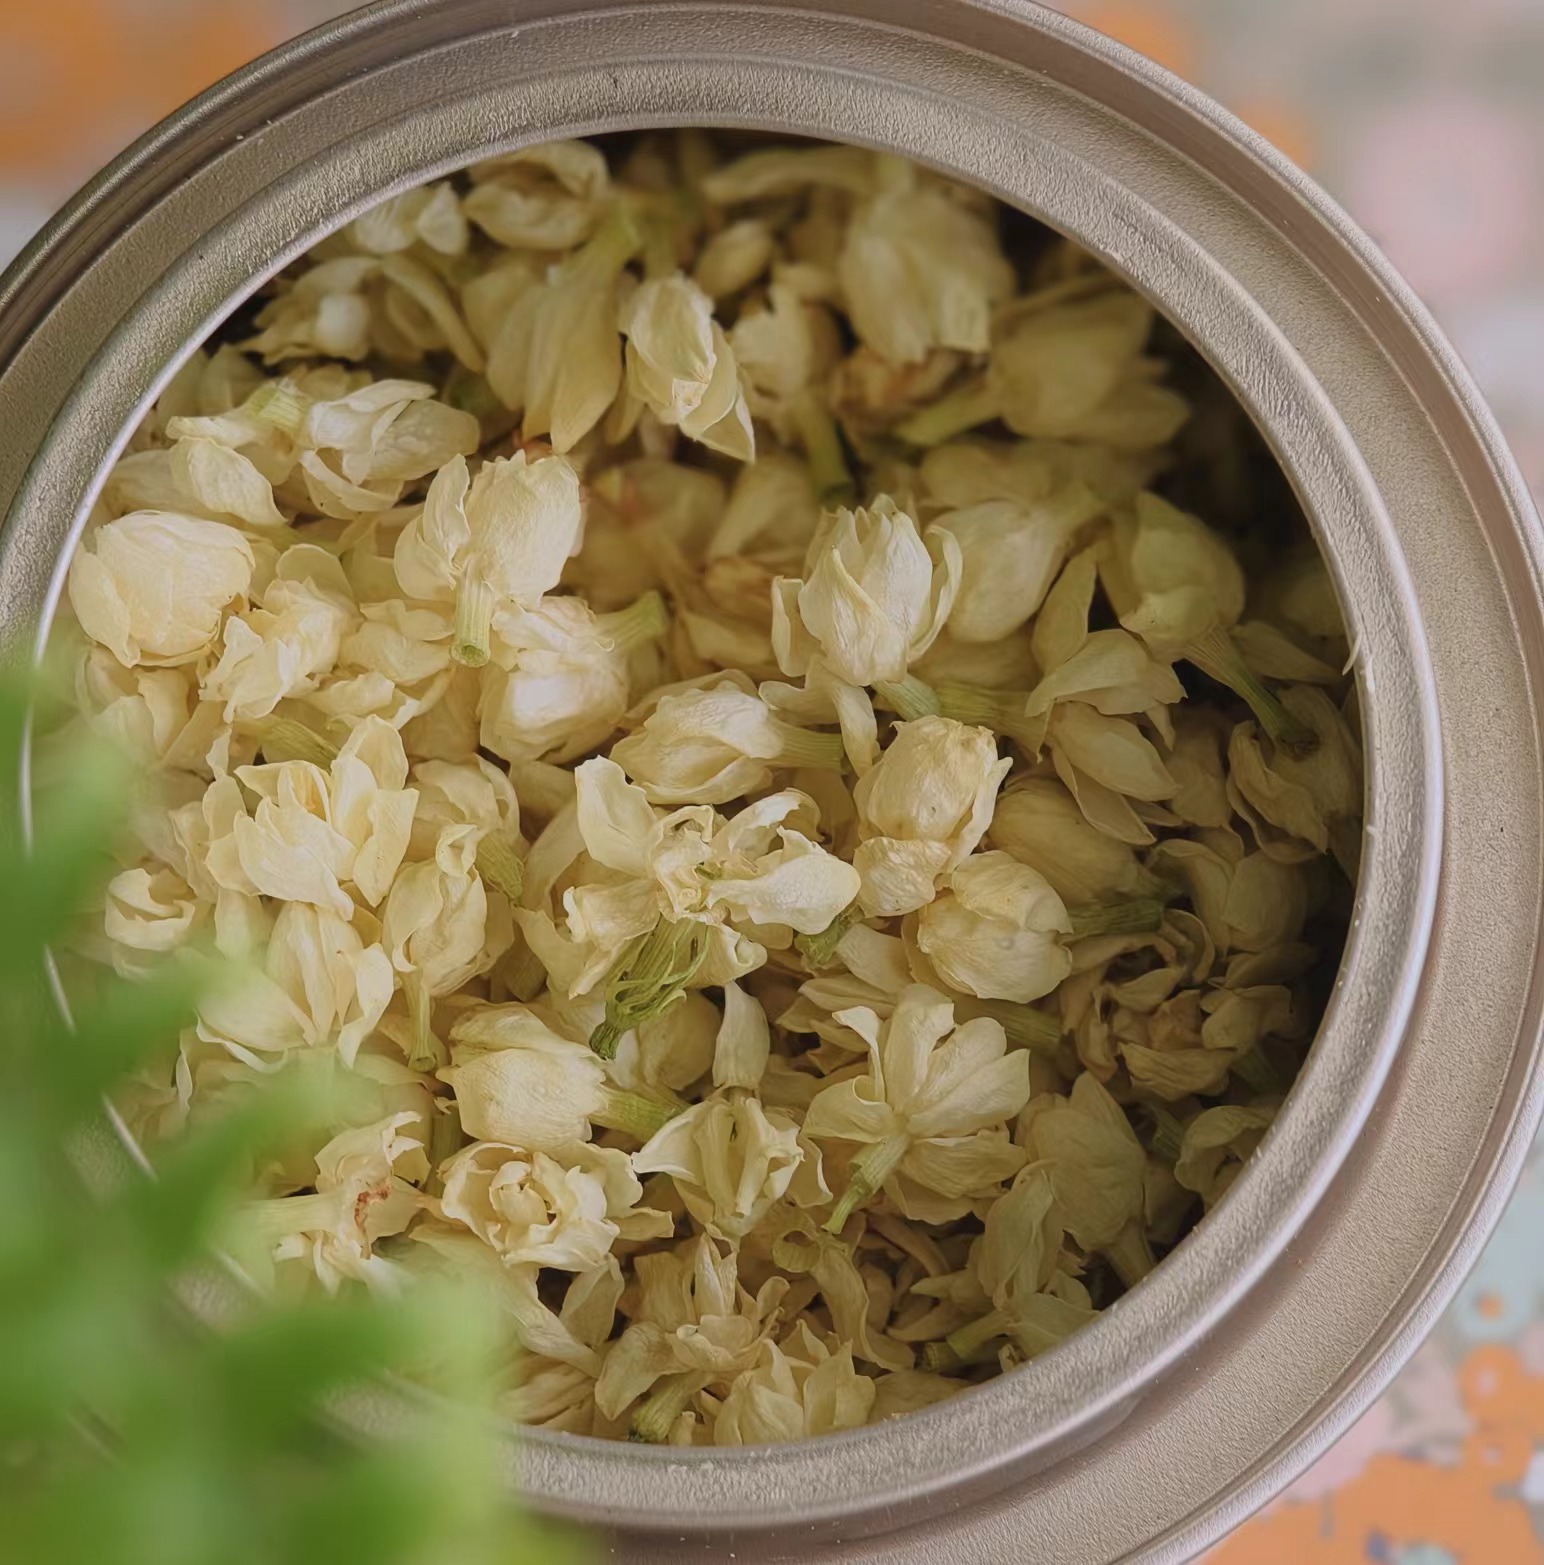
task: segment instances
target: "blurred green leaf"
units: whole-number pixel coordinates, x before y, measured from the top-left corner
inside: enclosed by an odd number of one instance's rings
[[[201,976],[186,963],[167,963],[136,984],[117,983],[75,1002],[72,1025],[57,1009],[40,1017],[30,1053],[39,1067],[37,1088],[54,1096],[58,1113],[73,1117],[90,1114],[105,1094],[128,1074],[164,1052],[183,1026],[193,1017]]]
[[[122,829],[134,789],[134,775],[127,762],[114,751],[94,746],[35,804],[31,849],[16,844],[0,861],[8,895],[0,902],[0,974],[10,977],[30,971],[34,954],[66,933],[110,873],[112,849]]]
[[[342,1298],[326,1310],[303,1307],[274,1311],[208,1345],[207,1370],[224,1407],[241,1410],[235,1435],[240,1442],[262,1445],[293,1436],[317,1417],[327,1396],[339,1387],[355,1383],[411,1349],[417,1321],[366,1301]]]
[[[21,828],[21,785],[37,702],[54,694],[0,672],[0,1007],[0,1329],[0,1565],[523,1565],[563,1565],[576,1557],[571,1542],[517,1514],[504,1488],[498,1427],[486,1404],[504,1369],[494,1356],[504,1328],[481,1318],[479,1300],[428,1281],[388,1300],[360,1291],[287,1303],[250,1294],[239,1320],[217,1335],[187,1316],[174,1287],[189,1267],[213,1265],[212,1242],[230,1232],[254,1169],[304,1134],[348,1122],[349,1076],[322,1052],[156,1152],[154,1171],[98,1189],[75,1159],[101,1118],[101,1100],[129,1072],[165,1067],[206,983],[232,980],[206,957],[167,964],[132,982],[106,972],[72,994],[68,1020],[55,1001],[46,959],[98,893],[135,795],[135,780],[122,760],[46,717],[48,783],[38,799],[30,842]],[[325,1416],[335,1396],[387,1373],[420,1377],[426,1389],[405,1398],[402,1427],[384,1441],[347,1440]]]

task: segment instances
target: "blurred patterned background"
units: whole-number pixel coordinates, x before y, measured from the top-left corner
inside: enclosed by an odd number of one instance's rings
[[[1544,0],[1173,0],[1068,0],[1064,8],[1204,87],[1318,177],[1386,250],[1435,311],[1482,383],[1538,496],[1544,490]],[[1211,1554],[1206,1565],[1544,1565],[1544,1157],[1537,1151],[1522,1188],[1479,1267],[1433,1337],[1382,1400],[1290,1491]],[[0,265],[75,186],[162,115],[228,71],[290,35],[350,8],[333,0],[0,0]]]

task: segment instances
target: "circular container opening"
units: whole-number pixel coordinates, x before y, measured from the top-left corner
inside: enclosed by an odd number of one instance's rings
[[[179,1057],[192,1094],[339,1046],[422,1119],[399,1150],[418,1212],[358,1236],[368,1257],[510,1267],[554,1350],[523,1371],[527,1408],[548,1435],[734,1445],[843,1430],[918,1411],[1049,1353],[1164,1264],[1255,1157],[1308,1062],[1351,928],[1364,796],[1354,640],[1292,484],[1252,416],[1184,334],[1098,261],[1025,212],[889,154],[749,132],[658,131],[525,150],[392,197],[328,235],[236,307],[165,383],[100,492],[71,582],[86,707],[168,773],[182,824],[144,837],[113,891],[107,936],[126,952],[244,916],[265,930],[269,983],[249,1014],[209,1017]],[[709,810],[691,896],[654,868],[624,869],[573,824],[573,770],[621,741],[628,806],[679,834],[683,806]],[[1024,1077],[923,1136],[883,1077],[901,1071],[897,994],[904,1020],[941,1003],[972,1029],[978,1074]],[[586,1148],[481,1084],[537,1032],[540,1045],[624,1042]],[[861,869],[825,914],[774,930],[713,886],[767,877],[804,850]],[[485,903],[476,953],[447,966],[400,887],[420,880],[444,906],[475,883]],[[495,561],[525,504],[550,507],[526,554],[571,513],[527,479],[565,474],[584,523],[548,561]],[[709,1322],[746,1340],[706,1369],[690,1356],[606,1377],[650,1335]],[[645,884],[655,922],[598,944],[568,893],[616,891]],[[335,919],[338,1005],[318,1015],[294,950],[323,915]],[[340,749],[405,824],[338,832]],[[923,751],[883,803],[896,722],[956,742],[945,763]],[[758,855],[711,842],[797,788]],[[166,1082],[119,1110],[142,1146],[166,1120]],[[918,802],[998,755],[935,828]],[[281,1265],[325,1272],[327,1236],[297,1228]],[[334,1175],[302,1158],[264,1196],[308,1195]],[[502,510],[479,493],[477,471],[508,481]],[[271,1043],[281,995],[299,1031]],[[833,612],[833,560],[854,586]]]

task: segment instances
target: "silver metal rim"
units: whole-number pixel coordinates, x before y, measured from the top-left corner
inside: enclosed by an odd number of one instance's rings
[[[1405,290],[1321,195],[1214,107],[1157,70],[1048,12],[961,3],[919,7],[904,29],[885,22],[882,0],[807,10],[699,2],[608,11],[461,0],[426,11],[403,0],[292,46],[171,121],[82,199],[0,284],[0,386],[31,418],[37,460],[24,478],[0,456],[0,507],[16,494],[0,547],[0,612],[11,626],[51,604],[60,557],[115,446],[178,360],[243,295],[322,232],[382,195],[493,150],[560,134],[664,123],[752,124],[892,147],[973,180],[1072,233],[1128,274],[1200,344],[1267,430],[1328,547],[1357,628],[1369,717],[1371,829],[1352,947],[1303,1091],[1230,1199],[1151,1280],[1065,1348],[994,1385],[897,1424],[813,1444],[747,1452],[668,1453],[536,1434],[517,1460],[526,1488],[548,1508],[658,1535],[628,1541],[637,1557],[672,1558],[670,1534],[797,1527],[811,1559],[828,1543],[859,1559],[857,1539],[977,1499],[943,1546],[925,1520],[878,1558],[1008,1558],[955,1552],[965,1526],[1019,1528],[1066,1561],[1122,1558],[1167,1531],[1151,1558],[1180,1558],[1304,1461],[1395,1366],[1495,1215],[1541,1105],[1527,1075],[1538,1040],[1533,962],[1515,940],[1487,965],[1460,951],[1468,978],[1506,968],[1499,1038],[1469,1075],[1472,1145],[1421,1197],[1434,1208],[1426,1242],[1369,1284],[1341,1276],[1300,1330],[1352,1312],[1366,1329],[1355,1350],[1294,1374],[1291,1407],[1254,1408],[1255,1435],[1158,1496],[1137,1481],[1143,1452],[1174,1452],[1208,1415],[1175,1367],[1204,1344],[1211,1362],[1248,1363],[1292,1304],[1303,1244],[1381,1215],[1349,1170],[1372,1161],[1368,1114],[1395,1122],[1442,994],[1420,984],[1434,907],[1449,918],[1477,905],[1480,888],[1455,876],[1454,840],[1473,837],[1472,806],[1442,822],[1444,770],[1516,820],[1523,855],[1538,856],[1537,734],[1504,779],[1478,777],[1439,704],[1451,635],[1433,636],[1431,585],[1403,557],[1414,518],[1347,402],[1345,376],[1392,370],[1387,351],[1347,333],[1399,333],[1404,387],[1413,362],[1453,412],[1447,450],[1373,377],[1425,461],[1447,474],[1464,526],[1524,567],[1498,587],[1529,642],[1510,651],[1523,701],[1543,655],[1536,522],[1476,397]],[[1506,914],[1525,935],[1537,927],[1537,893],[1520,890],[1514,865]],[[384,1392],[355,1405],[361,1423],[389,1424],[394,1404]],[[23,342],[40,291],[69,289]],[[1077,1491],[1106,1495],[1104,1514],[1068,1514]],[[1010,1500],[985,1498],[1026,1477]]]

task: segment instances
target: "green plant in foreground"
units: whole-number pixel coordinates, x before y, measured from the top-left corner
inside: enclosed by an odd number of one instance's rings
[[[132,1068],[167,1053],[199,990],[194,968],[170,965],[140,983],[109,979],[78,1005],[68,1026],[46,982],[47,950],[62,940],[97,886],[132,793],[127,765],[109,752],[71,750],[39,794],[30,851],[16,826],[31,689],[16,678],[0,681],[0,1143],[0,1486],[0,1561],[29,1565],[500,1565],[566,1559],[565,1545],[508,1507],[487,1400],[490,1337],[472,1301],[425,1285],[385,1304],[361,1292],[295,1305],[259,1301],[221,1332],[202,1329],[173,1301],[174,1284],[206,1258],[266,1141],[313,1108],[282,1086],[183,1138],[158,1162],[154,1177],[124,1179],[106,1191],[90,1189],[77,1151],[109,1088]],[[333,1397],[396,1369],[447,1394],[409,1397],[404,1426],[379,1442],[352,1441],[329,1431],[323,1414]]]

